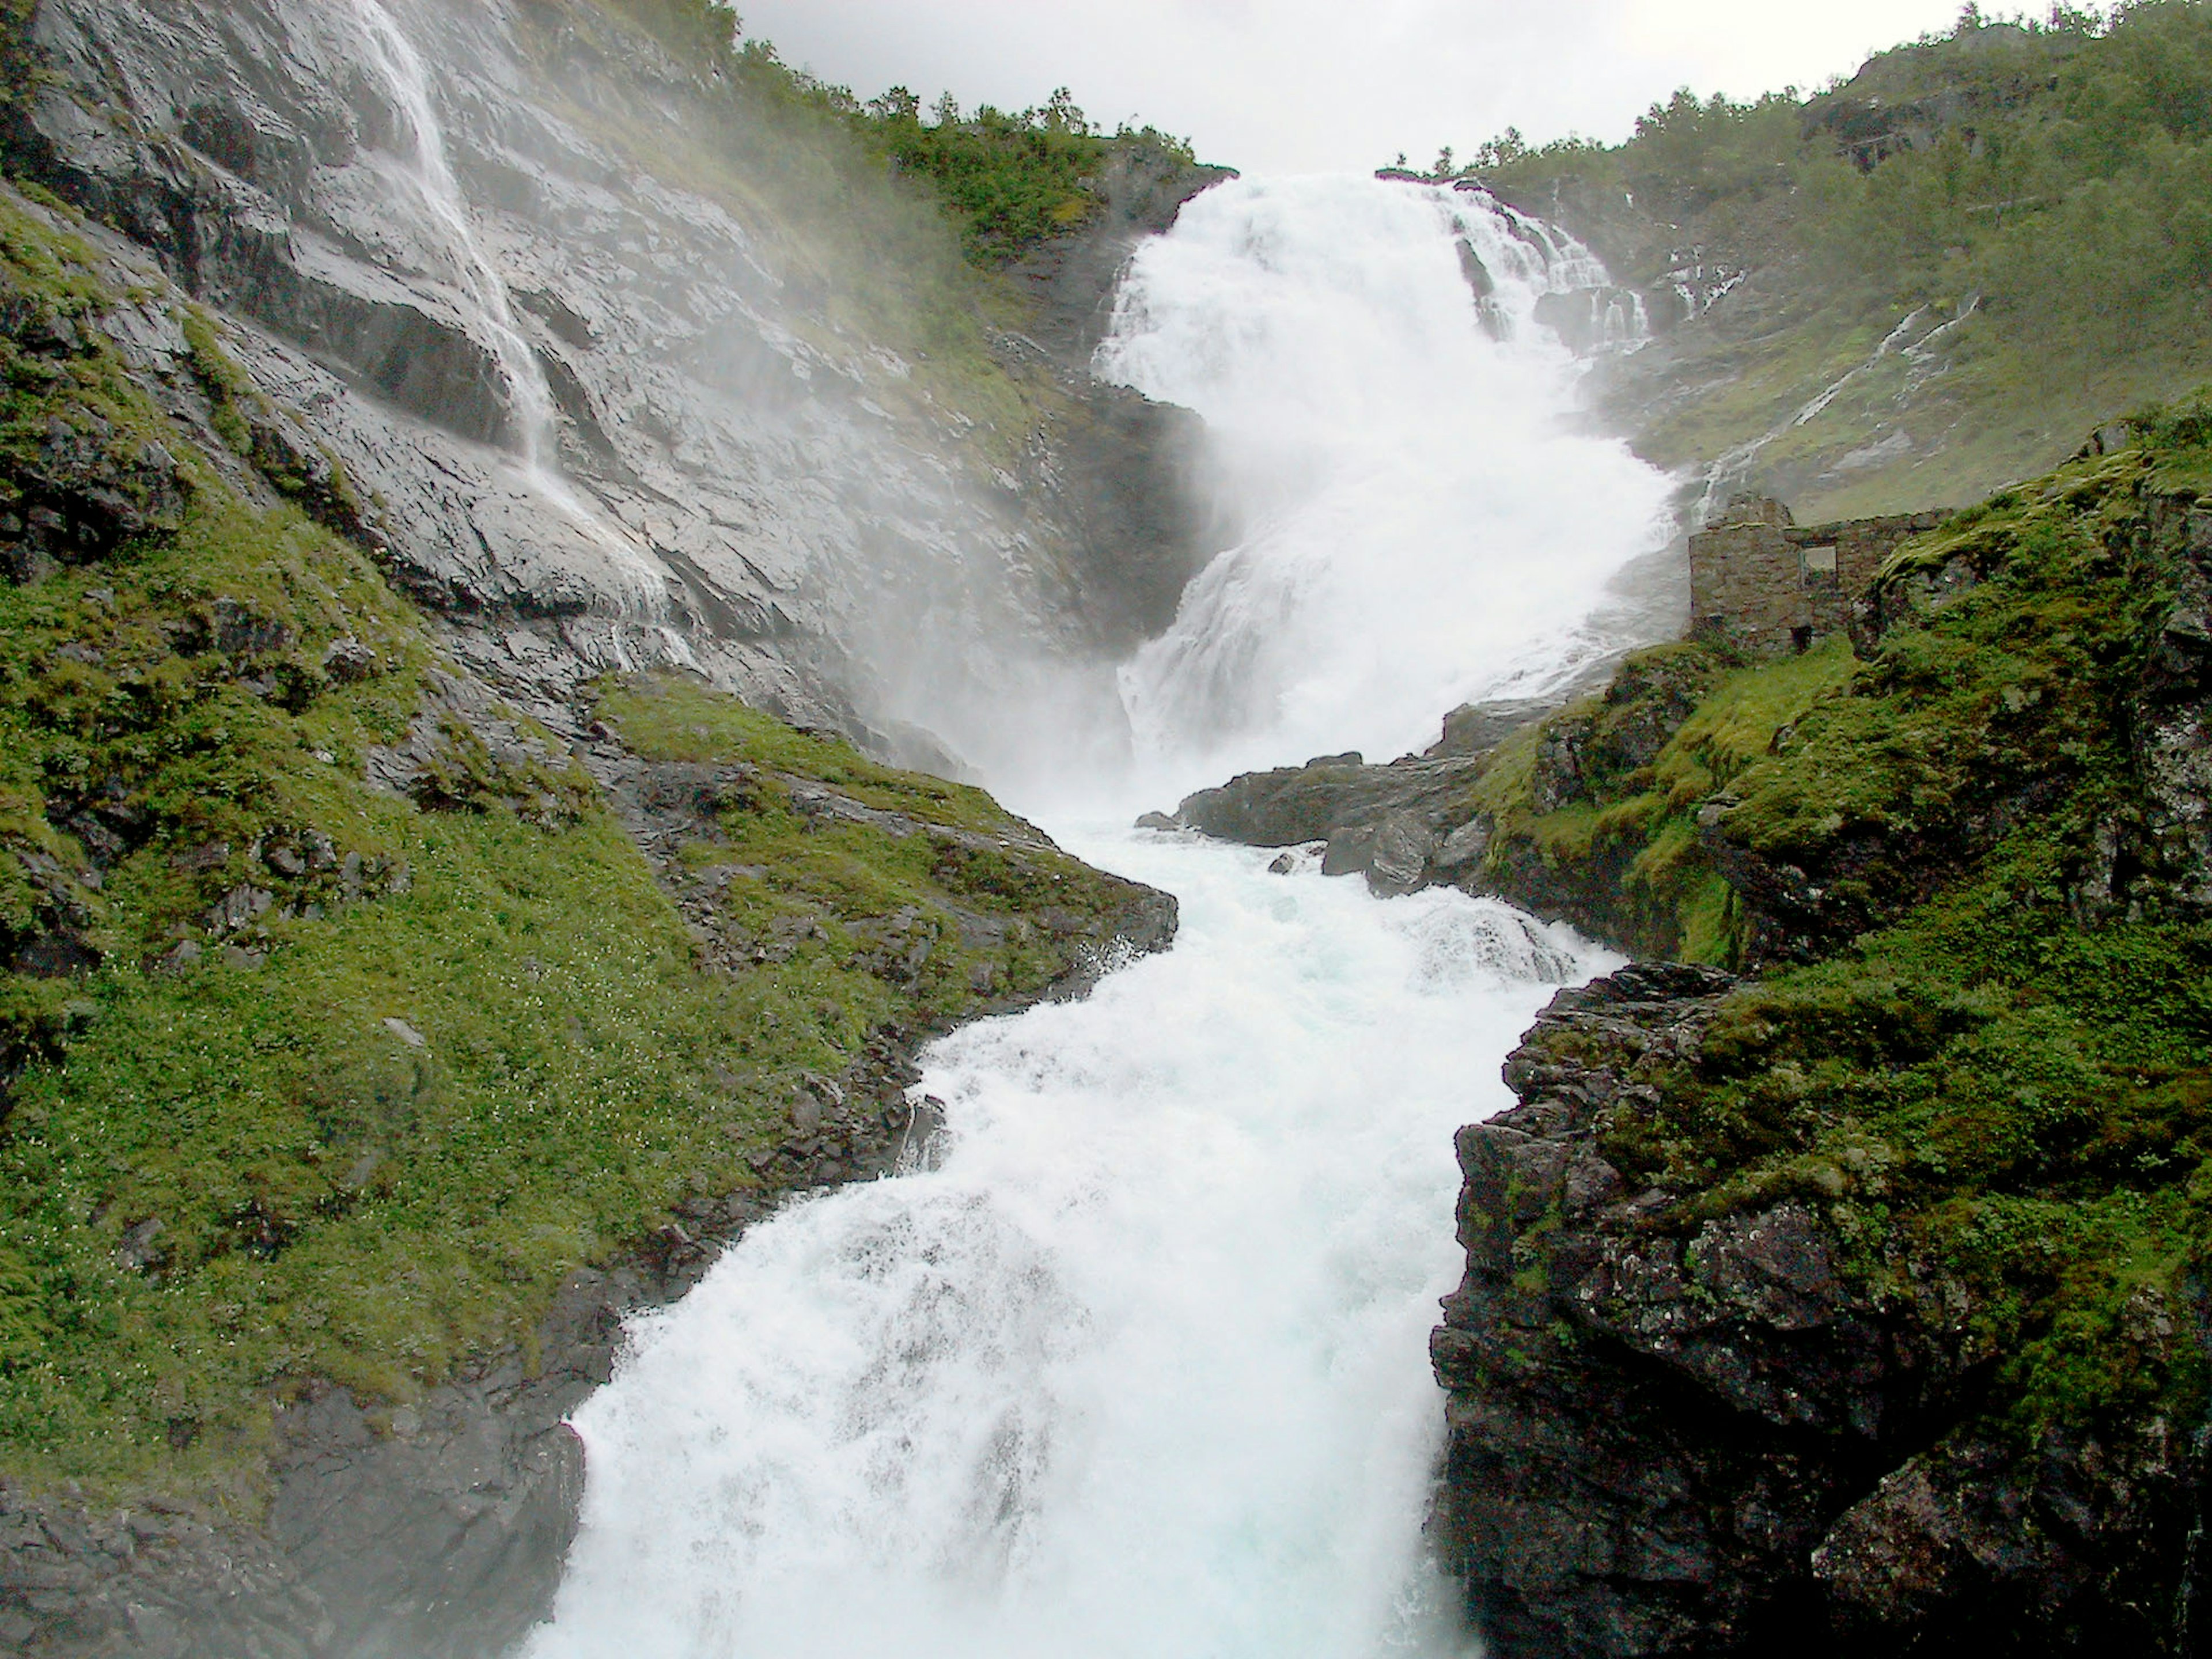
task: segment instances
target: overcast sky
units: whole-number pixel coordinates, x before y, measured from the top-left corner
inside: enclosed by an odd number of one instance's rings
[[[1109,125],[1133,116],[1195,139],[1202,156],[1259,173],[1375,167],[1403,150],[1424,164],[1448,143],[1464,152],[1511,124],[1535,141],[1574,132],[1613,140],[1626,136],[1638,114],[1680,85],[1744,97],[1794,84],[1810,88],[1854,70],[1872,52],[1954,22],[1958,0],[736,0],[750,34],[775,41],[787,60],[868,95],[902,83],[930,100],[949,89],[964,103],[1025,108],[1066,83],[1092,117]]]

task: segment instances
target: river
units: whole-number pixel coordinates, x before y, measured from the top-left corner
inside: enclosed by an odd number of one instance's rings
[[[1539,319],[1547,295],[1608,306],[1595,262],[1480,198],[1360,179],[1234,183],[1200,198],[1131,269],[1102,368],[1207,417],[1212,476],[1245,536],[1194,586],[1174,631],[1124,669],[1138,762],[1079,797],[1025,800],[1021,778],[994,781],[1084,858],[1176,893],[1183,927],[1175,949],[1112,974],[1089,1000],[971,1026],[932,1048],[922,1089],[946,1103],[951,1128],[938,1166],[799,1200],[747,1234],[683,1304],[637,1321],[617,1376],[576,1417],[590,1456],[583,1530],[533,1659],[1349,1659],[1467,1651],[1420,1532],[1443,1424],[1425,1343],[1456,1276],[1453,1131],[1509,1103],[1498,1063],[1556,989],[1611,965],[1603,951],[1498,904],[1442,890],[1386,902],[1307,867],[1274,874],[1270,854],[1115,826],[1237,764],[1301,760],[1317,749],[1415,747],[1461,698],[1554,687],[1655,625],[1608,581],[1664,537],[1665,482],[1575,419],[1575,360]]]

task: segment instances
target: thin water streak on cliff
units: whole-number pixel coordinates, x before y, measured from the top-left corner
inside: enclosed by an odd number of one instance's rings
[[[473,228],[468,200],[451,162],[428,69],[404,27],[381,0],[349,0],[368,62],[374,67],[401,119],[403,149],[391,150],[385,176],[444,243],[468,319],[489,339],[503,379],[508,429],[521,483],[599,549],[637,589],[624,608],[656,619],[665,607],[657,602],[665,575],[649,556],[571,484],[558,468],[558,409],[544,366],[520,327],[509,284]],[[678,662],[697,665],[681,635],[660,626],[655,629]]]

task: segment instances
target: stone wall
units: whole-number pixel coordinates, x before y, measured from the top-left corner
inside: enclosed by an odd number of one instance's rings
[[[1731,501],[1722,520],[1690,538],[1693,633],[1724,638],[1752,655],[1772,655],[1806,648],[1848,627],[1851,601],[1865,592],[1887,559],[1904,540],[1933,528],[1946,516],[1941,511],[1801,527],[1781,501],[1741,495]]]

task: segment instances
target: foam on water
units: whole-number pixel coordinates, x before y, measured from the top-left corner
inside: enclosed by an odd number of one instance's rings
[[[1508,1104],[1498,1065],[1555,988],[1608,965],[1599,951],[1499,905],[1439,890],[1382,903],[1358,883],[1267,872],[1271,855],[1168,836],[1096,830],[1064,837],[1080,855],[1177,893],[1184,908],[1176,948],[1116,972],[1088,1000],[970,1027],[931,1049],[924,1087],[950,1103],[951,1147],[940,1167],[799,1202],[749,1233],[682,1304],[639,1321],[617,1377],[577,1417],[590,1456],[584,1523],[539,1659],[1354,1659],[1463,1650],[1419,1537],[1443,1420],[1425,1339],[1462,1263],[1454,1241],[1455,1129]],[[1146,792],[1351,744],[1395,754],[1464,696],[1559,683],[1631,627],[1604,612],[1607,579],[1661,534],[1664,483],[1620,448],[1573,428],[1574,362],[1543,323],[1547,296],[1628,319],[1588,252],[1477,197],[1364,179],[1224,185],[1138,257],[1103,363],[1206,416],[1218,483],[1251,532],[1194,583],[1174,629],[1125,672]]]
[[[972,1027],[935,1048],[925,1086],[950,1103],[953,1142],[942,1168],[814,1198],[755,1230],[680,1306],[642,1321],[618,1378],[579,1413],[591,1461],[585,1531],[536,1659],[889,1655],[970,1659],[1342,1656],[1456,1650],[1433,1608],[1418,1534],[1442,1419],[1425,1354],[1437,1298],[1455,1283],[1454,1129],[1506,1103],[1494,1061],[1558,986],[1600,965],[1588,946],[1498,905],[1443,891],[1379,905],[1352,883],[1267,873],[1267,855],[1135,834],[1079,841],[1078,850],[1183,896],[1182,944],[1110,977],[1091,1000]]]
[[[1216,487],[1244,537],[1191,585],[1174,625],[1123,671],[1123,690],[1140,746],[1179,780],[1353,747],[1385,757],[1432,742],[1441,714],[1462,702],[1510,689],[1522,696],[1562,680],[1635,632],[1639,617],[1601,626],[1607,578],[1671,534],[1668,480],[1614,441],[1589,433],[1577,407],[1577,363],[1543,319],[1559,300],[1607,311],[1609,278],[1585,247],[1476,193],[1348,177],[1231,182],[1188,205],[1172,234],[1141,248],[1121,293],[1100,371],[1206,417]]]

